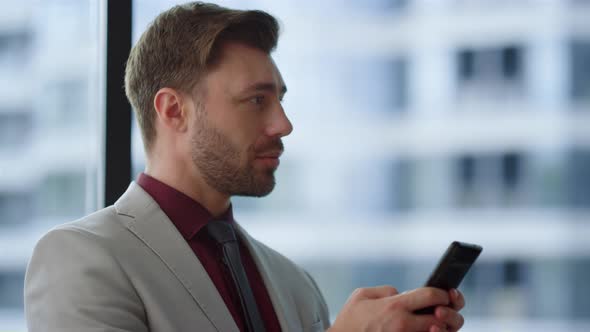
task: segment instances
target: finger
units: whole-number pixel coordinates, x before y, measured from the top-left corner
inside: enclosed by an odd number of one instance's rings
[[[450,292],[451,307],[456,310],[459,311],[464,308],[465,305],[465,301],[464,297],[462,293],[456,289],[451,289]]]
[[[429,332],[448,332],[448,329],[446,328],[442,328],[438,326],[434,325],[429,329]]]
[[[402,294],[397,296],[396,300],[401,302],[402,305],[408,310],[412,312],[416,310],[428,307],[441,305],[445,306],[449,305],[450,301],[448,292],[443,290],[431,287],[423,287]]]
[[[448,326],[450,331],[457,331],[462,327],[464,323],[464,319],[462,315],[457,312],[457,311],[447,307],[437,307],[435,310],[435,317]]]
[[[438,331],[444,332],[447,331],[445,323],[439,320],[432,315],[410,315],[412,314],[404,316],[405,318],[397,320],[397,330],[404,331],[430,331],[434,328],[438,328]]]
[[[398,293],[397,289],[390,286],[385,285],[381,286],[364,288],[359,288],[354,291],[351,297],[357,300],[368,299],[377,299],[390,296],[397,295]]]

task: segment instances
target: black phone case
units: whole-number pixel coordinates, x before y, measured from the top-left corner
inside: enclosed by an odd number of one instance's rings
[[[434,287],[446,290],[457,288],[475,261],[482,251],[482,247],[478,245],[454,241],[450,245],[442,257],[426,283],[424,287]],[[418,314],[432,314],[434,311],[434,307],[429,307],[415,311]]]

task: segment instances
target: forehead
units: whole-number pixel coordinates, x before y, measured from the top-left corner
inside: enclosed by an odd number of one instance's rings
[[[271,84],[275,85],[278,91],[282,91],[285,84],[278,68],[270,55],[261,50],[241,43],[229,42],[222,46],[220,54],[221,58],[213,68],[206,75],[205,82],[209,89],[221,89],[231,93],[235,93],[248,86],[255,84]]]

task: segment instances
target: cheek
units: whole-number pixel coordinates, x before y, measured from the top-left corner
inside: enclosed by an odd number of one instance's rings
[[[255,149],[257,140],[254,135],[250,135],[241,128],[226,131],[225,138],[226,144],[230,145],[230,149],[237,155],[241,163],[248,163],[255,159],[256,151]]]
[[[241,115],[243,116],[234,116],[218,122],[218,128],[222,130],[229,139],[230,137],[233,143],[241,146],[254,144],[254,143],[259,135],[260,129],[256,127],[256,122],[254,119]]]
[[[262,144],[267,140],[266,137],[259,128],[245,123],[241,123],[243,124],[233,128],[227,128],[227,137],[229,138],[236,148],[238,148],[240,152],[246,154],[251,157],[255,156],[256,148]]]
[[[238,152],[243,160],[253,160],[255,155],[256,147],[268,140],[265,138],[263,124],[264,123],[263,114],[259,112],[258,113],[250,109],[244,109],[236,105],[224,104],[225,107],[216,109],[218,112],[211,114],[210,121],[232,146],[232,148]]]

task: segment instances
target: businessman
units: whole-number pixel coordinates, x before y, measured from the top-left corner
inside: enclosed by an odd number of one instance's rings
[[[254,239],[233,219],[231,197],[238,195],[262,197],[270,193],[275,185],[274,173],[283,150],[282,137],[290,134],[293,128],[280,103],[288,88],[271,56],[278,39],[278,22],[266,12],[233,10],[206,3],[194,2],[172,7],[154,20],[131,51],[126,68],[125,89],[140,126],[147,159],[145,170],[115,204],[76,221],[51,229],[37,244],[27,270],[25,285],[25,309],[29,331],[147,331],[160,332],[183,331],[407,331],[457,331],[463,326],[463,296],[456,289],[448,292],[432,288],[421,288],[400,294],[390,285],[356,289],[331,325],[326,304],[312,277],[287,258]],[[434,314],[416,315],[415,309],[436,306]]]

